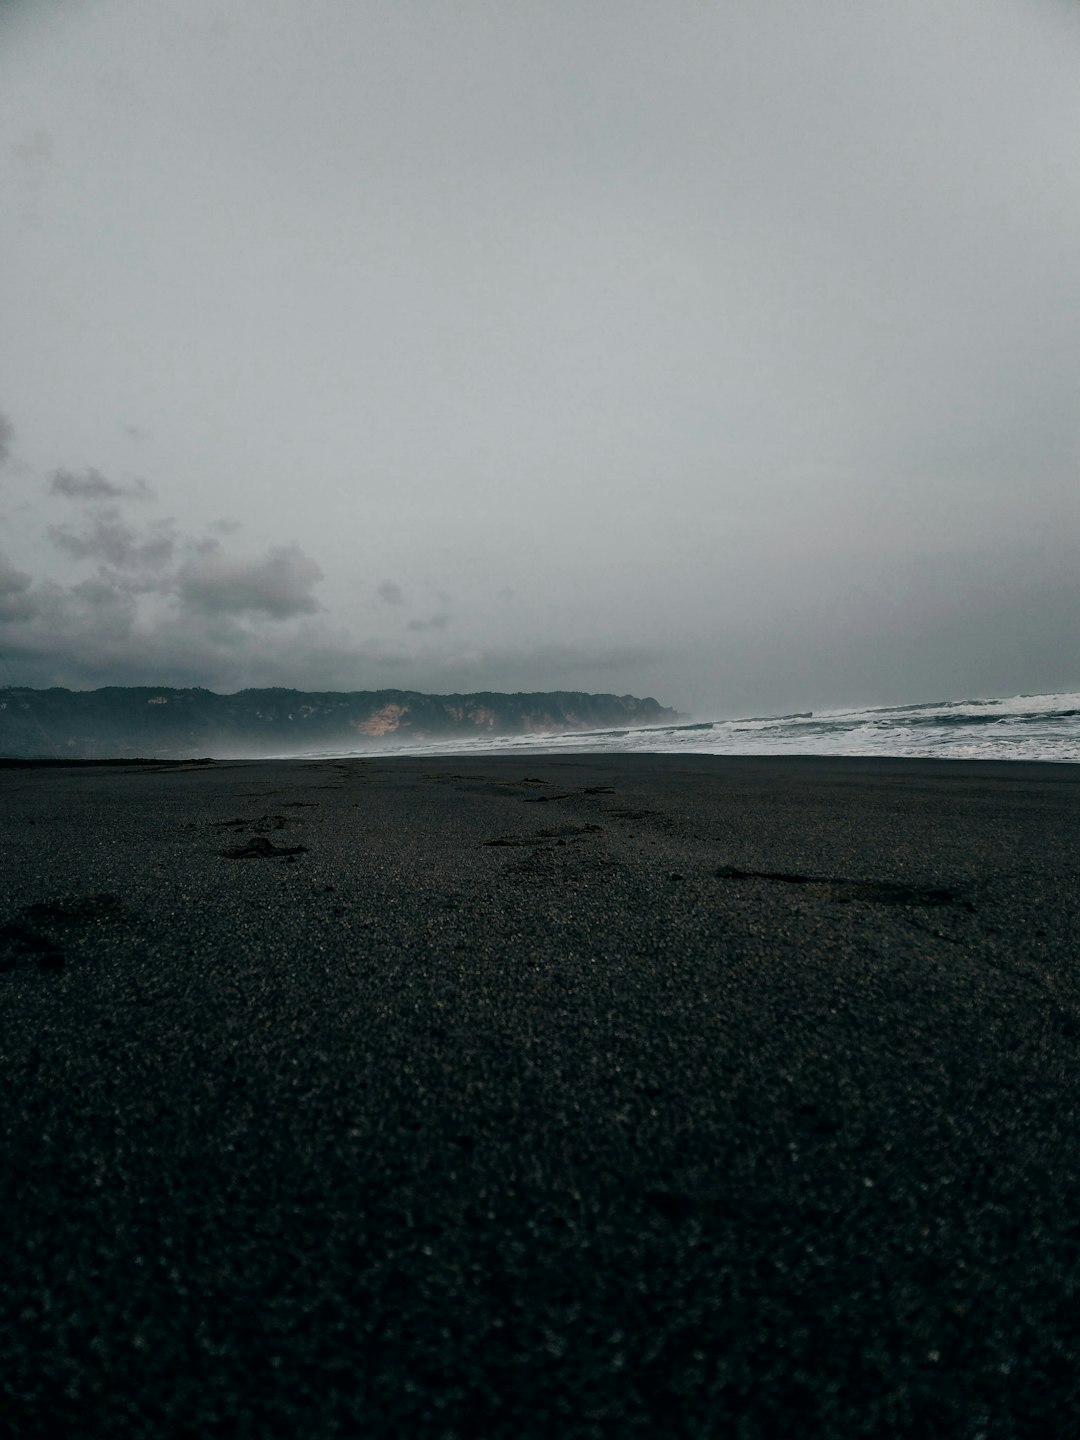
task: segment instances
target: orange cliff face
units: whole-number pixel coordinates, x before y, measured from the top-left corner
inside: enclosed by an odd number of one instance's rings
[[[365,720],[349,722],[355,730],[361,733],[374,736],[382,736],[398,729],[402,719],[410,711],[408,706],[390,703],[375,712]]]

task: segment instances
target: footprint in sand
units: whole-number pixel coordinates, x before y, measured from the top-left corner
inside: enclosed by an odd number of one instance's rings
[[[570,839],[578,839],[590,834],[600,833],[603,827],[593,824],[587,824],[582,826],[571,825],[541,829],[529,835],[500,836],[482,843],[487,847],[509,847],[540,846],[549,841],[561,842]]]
[[[291,846],[276,846],[264,835],[253,835],[246,846],[231,847],[218,852],[221,857],[232,859],[267,858],[283,856],[289,857],[308,852],[305,845]]]
[[[35,903],[22,908],[11,920],[0,926],[0,972],[13,970],[22,962],[35,962],[41,970],[56,972],[65,966],[68,949],[92,927],[111,925],[129,926],[133,917],[117,896],[109,894],[94,894],[58,903]]]
[[[944,888],[923,888],[895,882],[863,882],[840,878],[813,876],[790,872],[773,872],[742,869],[732,866],[722,866],[715,872],[717,878],[736,881],[762,881],[788,885],[814,887],[828,899],[838,903],[863,902],[904,906],[957,907],[973,913],[975,906],[955,891]]]

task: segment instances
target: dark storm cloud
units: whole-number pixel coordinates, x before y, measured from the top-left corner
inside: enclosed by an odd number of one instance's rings
[[[20,679],[26,683],[41,683],[40,663],[68,665],[76,675],[84,664],[94,665],[102,655],[115,656],[117,646],[127,642],[137,619],[138,602],[127,586],[104,574],[88,578],[66,588],[51,581],[33,581],[30,576],[14,570],[0,561],[0,642],[7,656],[19,659]]]
[[[322,579],[322,568],[296,545],[274,547],[263,557],[241,558],[230,556],[216,546],[182,564],[176,579],[176,592],[185,605],[202,613],[226,615],[253,611],[279,620],[314,613],[322,607],[312,593],[313,586]]]
[[[401,675],[404,689],[413,678],[402,673],[409,657],[371,640],[359,644],[308,617],[285,622],[257,614],[209,614],[173,602],[152,616],[140,616],[137,598],[102,576],[66,588],[44,582],[0,598],[0,643],[19,684],[84,688],[115,684],[200,685],[231,692],[248,686],[352,690],[377,687],[375,675]]]
[[[76,560],[98,560],[123,570],[160,569],[172,561],[177,541],[174,529],[170,521],[157,522],[141,530],[125,521],[116,508],[111,506],[95,510],[80,530],[66,525],[49,526],[48,533],[53,544]]]
[[[30,619],[35,612],[35,605],[31,596],[32,576],[18,569],[4,553],[0,552],[0,622],[19,621]]]
[[[416,632],[423,632],[444,630],[450,622],[450,617],[444,613],[439,613],[425,619],[412,619],[407,622],[407,629]]]
[[[57,596],[58,609],[68,611],[68,621],[75,617],[97,636],[108,635],[118,639],[129,637],[136,623],[138,615],[138,603],[135,590],[121,578],[103,572],[72,585],[66,594]]]
[[[396,606],[403,606],[406,602],[405,594],[401,586],[391,579],[386,579],[376,587],[376,593],[385,603]]]
[[[72,499],[90,501],[127,498],[136,499],[152,499],[153,492],[144,480],[137,480],[127,484],[111,481],[95,468],[87,468],[80,472],[60,468],[54,471],[49,482],[50,493]]]
[[[180,537],[176,543],[188,553],[182,565],[144,571],[100,565],[96,573],[67,585],[33,577],[0,554],[0,645],[22,684],[86,686],[155,683],[196,684],[234,689],[249,685],[325,686],[326,682],[357,689],[372,665],[393,670],[405,657],[373,640],[359,645],[310,617],[320,607],[310,591],[321,575],[318,565],[294,546],[278,547],[259,557],[237,557]],[[101,546],[85,547],[80,558],[95,560],[105,552],[114,560],[147,554],[148,544],[131,530],[119,535],[111,531]]]
[[[259,557],[238,557],[181,536],[176,542],[188,555],[176,569],[165,568],[152,580],[136,571],[99,567],[96,573],[68,585],[36,579],[0,555],[0,643],[23,684],[85,686],[112,684],[198,684],[228,690],[252,686],[282,685],[300,688],[374,689],[388,685],[451,692],[463,689],[587,689],[626,666],[653,662],[657,653],[647,647],[603,647],[568,644],[447,650],[443,644],[414,654],[375,638],[358,639],[313,616],[320,607],[311,592],[321,575],[320,567],[296,546],[280,546]],[[117,556],[145,553],[140,533],[129,531],[102,547]],[[414,632],[440,635],[450,618],[439,615],[415,623]]]
[[[14,428],[6,416],[0,411],[0,465],[4,464],[10,456],[12,443],[14,436]]]
[[[371,662],[392,669],[402,657],[374,640],[358,645],[310,617],[323,608],[312,592],[322,577],[321,567],[296,544],[273,546],[257,555],[232,555],[219,537],[241,527],[224,519],[207,527],[218,533],[184,534],[170,518],[137,524],[119,509],[124,500],[153,498],[144,482],[120,485],[89,469],[53,471],[48,489],[54,494],[86,504],[77,522],[47,526],[48,540],[74,565],[95,566],[94,573],[62,582],[33,575],[0,553],[0,644],[22,683],[86,685],[159,682],[213,684],[234,689],[246,684],[323,684],[329,675],[356,688],[360,669]]]

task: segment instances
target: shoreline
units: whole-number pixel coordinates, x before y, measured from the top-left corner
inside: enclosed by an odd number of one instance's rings
[[[560,748],[541,750],[526,746],[520,749],[505,747],[488,751],[465,749],[417,753],[392,751],[306,753],[293,755],[173,757],[137,756],[96,757],[0,756],[0,769],[114,769],[122,766],[170,768],[251,765],[289,766],[294,765],[359,764],[366,765],[392,763],[415,764],[473,759],[482,762],[525,761],[531,758],[539,762],[594,759],[597,764],[667,762],[694,764],[760,762],[828,764],[937,765],[1031,767],[1080,765],[1080,759],[1047,757],[967,756],[911,754],[874,754],[783,751],[724,753],[685,751],[614,751]]]
[[[0,767],[0,1070],[7,1277],[0,1303],[0,1397],[17,1433],[446,1436],[799,1436],[1065,1434],[1080,1425],[1079,1285],[1080,1063],[1080,773],[1059,761],[560,754]]]

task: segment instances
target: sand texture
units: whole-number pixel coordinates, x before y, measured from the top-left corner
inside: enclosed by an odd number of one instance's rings
[[[0,1436],[397,1438],[401,1440],[915,1436],[992,1440],[1080,1435],[1080,766],[937,762],[568,756],[484,759],[0,769],[0,1280]]]

